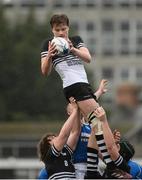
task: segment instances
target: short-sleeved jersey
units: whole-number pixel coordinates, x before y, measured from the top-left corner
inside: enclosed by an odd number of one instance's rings
[[[52,58],[52,60],[53,66],[61,78],[63,82],[63,88],[67,87],[71,85],[79,82],[88,83],[87,75],[84,67],[83,62],[79,57],[74,55],[74,54],[70,52],[71,53],[65,54],[67,55],[59,56],[57,55]],[[82,40],[79,36],[73,36],[75,37],[70,37],[71,42],[72,42],[74,47],[78,49],[85,46]],[[47,56],[48,52],[48,43],[53,39],[45,40],[42,46],[41,53],[41,58],[43,58]]]
[[[131,160],[128,162],[128,164],[130,167],[130,173],[134,179],[142,179],[142,166],[141,166],[137,163]]]
[[[81,163],[83,162],[87,163],[87,146],[89,137],[91,133],[91,128],[89,124],[87,123],[83,123],[81,128],[81,132],[76,148],[73,154],[73,163]]]
[[[69,146],[65,145],[62,151],[61,152],[57,151],[57,150],[53,145],[48,151],[45,158],[45,166],[48,173],[48,179],[70,179],[75,178],[75,171],[74,167],[72,163],[72,153],[73,153]]]

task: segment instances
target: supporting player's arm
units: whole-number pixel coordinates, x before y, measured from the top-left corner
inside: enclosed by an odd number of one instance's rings
[[[105,79],[102,79],[99,85],[99,87],[95,93],[94,94],[98,100],[100,97],[100,96],[107,92],[107,88],[106,87],[108,83],[109,82]]]
[[[71,132],[67,141],[67,145],[74,151],[76,147],[79,137],[81,130],[81,114],[79,109],[76,117],[76,119],[73,124]]]
[[[64,124],[60,131],[59,135],[53,139],[53,143],[55,147],[58,151],[61,151],[63,148],[65,144],[66,144],[70,134],[73,127],[73,124],[77,122],[75,121],[78,121],[78,107],[75,101],[72,101],[71,103],[73,107],[73,110],[71,114]]]
[[[111,157],[111,158],[117,167],[129,173],[130,169],[129,167],[123,158],[119,153],[114,137],[112,132],[109,126],[107,119],[106,114],[103,108],[102,107],[98,107],[94,112],[95,116],[102,122],[102,126],[104,138],[107,148],[108,151]]]

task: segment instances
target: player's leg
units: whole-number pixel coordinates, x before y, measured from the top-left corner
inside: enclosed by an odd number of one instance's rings
[[[94,118],[95,120],[95,116],[93,114],[94,110],[99,106],[97,102],[96,103],[96,98],[92,89],[90,85],[86,83],[76,83],[68,87],[64,88],[64,93],[67,99],[69,100],[70,97],[74,97],[76,100],[81,111],[83,115],[87,121],[93,121]]]
[[[95,120],[95,118],[94,113],[93,113],[96,108],[100,106],[99,105],[95,100],[96,99],[91,98],[93,99],[82,100],[84,101],[78,101],[77,103],[82,113],[85,118],[86,121],[91,122]]]

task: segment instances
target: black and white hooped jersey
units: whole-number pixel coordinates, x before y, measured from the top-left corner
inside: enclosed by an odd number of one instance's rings
[[[53,66],[57,72],[60,76],[63,82],[63,88],[64,88],[78,82],[88,83],[87,75],[84,67],[83,62],[79,57],[74,55],[74,54],[70,52],[69,54],[61,56],[55,55],[52,59]],[[71,42],[72,42],[74,47],[80,49],[78,48],[85,47],[85,46],[82,40],[79,36],[73,36],[75,37],[70,37]],[[47,40],[45,40],[42,47],[41,54],[41,58],[43,58],[47,56],[48,52],[48,44],[51,39]]]
[[[68,145],[65,145],[62,151],[60,153],[54,146],[53,144],[49,150],[46,155],[45,162],[45,166],[48,173],[48,179],[75,179],[75,170],[72,161],[72,151]]]

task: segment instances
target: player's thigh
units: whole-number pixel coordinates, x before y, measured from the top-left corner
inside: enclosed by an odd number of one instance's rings
[[[99,105],[92,97],[91,99],[83,100],[84,101],[79,101],[77,102],[81,111],[83,114],[84,115],[86,116],[84,117],[87,117],[89,113],[95,110]]]

